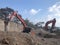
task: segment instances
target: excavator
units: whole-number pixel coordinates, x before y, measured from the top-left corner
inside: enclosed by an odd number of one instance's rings
[[[39,30],[41,31],[37,34],[43,37],[48,38],[56,36],[56,32],[55,34],[53,30],[54,29],[56,21],[55,17],[54,19],[51,20],[46,22],[45,26],[43,26],[45,27]],[[48,27],[48,26],[51,22],[52,24],[51,28]]]
[[[28,33],[31,31],[31,28],[27,26],[27,25],[24,20],[21,16],[22,15],[17,14],[17,12],[12,9],[7,7],[8,8],[4,8],[0,9],[0,14],[1,12],[4,16],[4,21],[5,27],[5,31],[7,31],[7,27],[9,22],[9,20],[10,22],[13,17],[14,16],[18,18],[19,20],[19,22],[20,20],[23,25],[23,31],[21,32]],[[10,14],[10,15],[7,14],[11,13]],[[6,14],[6,12],[7,12],[7,13]]]
[[[29,33],[31,30],[31,28],[27,26],[27,25],[24,20],[25,19],[22,19],[21,15],[17,14],[18,13],[14,11],[13,13],[12,11],[12,13],[9,20],[11,20],[13,16],[16,16],[19,20],[19,22],[20,20],[23,25],[23,30],[24,28],[23,32],[25,33]]]
[[[52,24],[52,25],[50,29],[51,34],[53,32],[52,29],[54,29],[56,21],[55,17],[54,19],[46,22],[45,26],[45,30],[48,30],[48,26],[51,22]]]

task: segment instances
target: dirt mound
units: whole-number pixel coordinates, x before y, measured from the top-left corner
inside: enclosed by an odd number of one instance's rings
[[[34,43],[32,42],[32,38],[29,34],[23,33],[13,32],[9,32],[7,33],[4,32],[0,33],[0,45],[34,45]]]
[[[48,38],[36,37],[38,36],[27,34],[28,33],[24,33],[12,32],[4,33],[6,32],[0,32],[0,45],[60,45],[60,39]]]

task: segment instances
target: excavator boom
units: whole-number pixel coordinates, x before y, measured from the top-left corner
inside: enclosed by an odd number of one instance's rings
[[[10,17],[10,21],[12,17],[13,19],[13,16],[16,16],[19,20],[19,22],[20,20],[23,25],[23,32],[29,33],[31,30],[32,29],[28,27],[24,20],[25,19],[22,19],[21,15],[18,15],[17,12],[13,12]]]

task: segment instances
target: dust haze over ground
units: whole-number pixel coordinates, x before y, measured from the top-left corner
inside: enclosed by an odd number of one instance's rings
[[[60,36],[59,37],[54,35],[50,35],[51,34],[47,35],[47,32],[45,33],[45,31],[41,31],[42,30],[38,31],[39,29],[35,30],[35,29],[32,29],[32,31],[34,31],[35,33],[32,34],[32,32],[31,32],[29,34],[28,33],[23,33],[21,31],[18,30],[22,30],[21,28],[22,28],[22,26],[20,26],[16,28],[17,31],[16,31],[13,29],[16,26],[16,23],[12,23],[12,24],[10,24],[11,22],[9,23],[10,26],[10,28],[9,28],[8,32],[6,32],[4,30],[2,31],[1,25],[0,25],[0,45],[60,45]],[[0,24],[2,24],[3,21],[2,20],[0,20]],[[38,32],[41,32],[41,34],[40,35],[38,35]],[[2,27],[4,27],[4,25],[2,25]],[[11,25],[14,25],[11,27]],[[13,31],[11,31],[12,29]],[[46,36],[48,37],[46,38]],[[12,28],[13,27],[13,28]],[[20,28],[21,27],[21,28]],[[10,31],[9,30],[10,30]]]

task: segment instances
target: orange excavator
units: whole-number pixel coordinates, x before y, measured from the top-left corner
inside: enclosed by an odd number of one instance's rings
[[[0,12],[4,15],[4,24],[5,24],[5,31],[7,31],[7,27],[10,20],[13,18],[13,16],[17,17],[19,19],[19,21],[21,21],[22,24],[23,24],[23,31],[22,32],[24,32],[24,33],[29,33],[31,31],[31,28],[27,26],[27,24],[25,23],[24,19],[21,17],[21,15],[17,14],[17,12],[16,12],[12,9],[11,8],[2,8],[2,9],[0,9]],[[7,13],[10,13],[10,15],[7,14]],[[6,13],[6,12],[8,12]],[[10,17],[9,17],[10,16]]]
[[[50,31],[50,32],[54,32],[51,30],[55,27],[56,19],[54,17],[54,19],[46,22],[45,26],[45,30],[48,30],[48,24],[52,23],[52,25]]]
[[[29,33],[31,30],[31,28],[27,26],[27,25],[24,20],[25,19],[22,19],[21,15],[17,14],[18,13],[14,11],[13,13],[12,11],[12,13],[9,20],[11,20],[12,17],[15,16],[19,19],[19,22],[20,20],[23,25],[23,32],[25,33]]]

